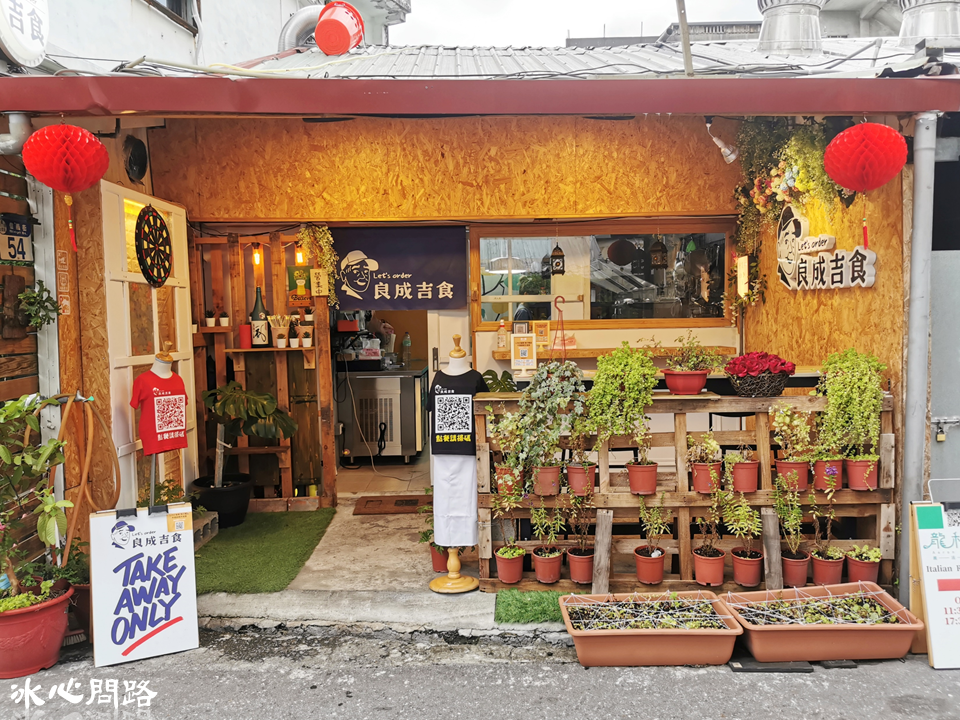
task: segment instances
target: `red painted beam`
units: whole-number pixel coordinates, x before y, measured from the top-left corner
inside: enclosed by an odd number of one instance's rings
[[[0,112],[19,111],[42,114],[109,116],[126,112],[151,115],[212,114],[320,115],[325,114],[449,115],[462,114],[501,115],[629,115],[649,113],[732,115],[805,114],[816,115],[904,114],[930,110],[960,111],[960,76],[909,79],[741,78],[554,80],[429,80],[269,79],[103,77],[47,77],[23,76],[0,78]]]

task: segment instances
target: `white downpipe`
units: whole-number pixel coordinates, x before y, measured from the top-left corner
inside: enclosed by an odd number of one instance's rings
[[[910,503],[924,498],[924,462],[928,421],[928,370],[930,335],[930,306],[936,135],[938,112],[926,112],[916,116],[914,138],[913,224],[910,263],[910,284],[908,290],[908,324],[906,379],[906,391],[904,409],[904,457],[900,522],[899,593],[901,601],[907,602],[912,581],[909,574],[910,542],[909,521]]]
[[[9,124],[9,132],[0,134],[0,154],[5,155],[17,155],[21,153],[23,145],[29,137],[33,130],[29,116],[24,113],[18,113],[14,112],[7,115]]]

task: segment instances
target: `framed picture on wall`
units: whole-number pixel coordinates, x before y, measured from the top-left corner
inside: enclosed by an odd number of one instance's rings
[[[527,321],[515,321],[512,325],[512,333],[516,335],[521,334],[526,334],[530,333],[530,323]]]

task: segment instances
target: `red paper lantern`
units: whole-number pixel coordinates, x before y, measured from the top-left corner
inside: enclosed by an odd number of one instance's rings
[[[875,123],[863,123],[854,126],[837,135],[826,148],[824,156],[824,168],[831,179],[843,188],[862,193],[881,187],[894,178],[905,165],[907,157],[907,145],[902,135],[891,127]]]
[[[60,124],[45,127],[33,133],[24,144],[22,156],[25,167],[39,182],[66,194],[65,201],[68,207],[68,223],[73,249],[77,250],[71,209],[72,201],[71,194],[90,188],[102,178],[109,165],[109,155],[104,145],[93,134],[82,128],[70,125]]]

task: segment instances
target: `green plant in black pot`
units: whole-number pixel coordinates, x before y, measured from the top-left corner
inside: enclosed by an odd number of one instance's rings
[[[242,523],[245,518],[251,490],[250,476],[240,475],[224,477],[226,434],[235,437],[240,435],[253,436],[266,439],[290,438],[297,430],[297,424],[283,409],[279,408],[276,398],[269,394],[245,390],[238,382],[233,381],[215,389],[204,392],[202,397],[204,404],[213,414],[218,423],[215,473],[212,478],[198,478],[194,484],[203,489],[196,496],[195,502],[218,513],[220,527],[228,527]]]

